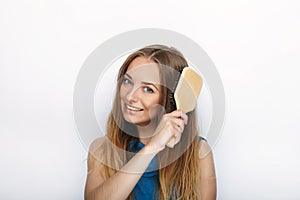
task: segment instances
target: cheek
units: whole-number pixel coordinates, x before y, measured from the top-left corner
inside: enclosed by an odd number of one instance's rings
[[[124,98],[126,94],[126,91],[124,87],[122,86],[121,85],[119,92],[121,100],[123,99],[121,98]]]
[[[148,101],[145,102],[147,108],[150,109],[157,106],[160,106],[160,97],[158,96],[154,96],[156,97],[147,98]]]
[[[151,120],[152,119],[158,119],[157,117],[161,116],[161,114],[163,114],[165,110],[166,109],[157,102],[156,104],[152,104],[152,105],[148,110],[148,114]],[[156,123],[158,121],[152,121]]]

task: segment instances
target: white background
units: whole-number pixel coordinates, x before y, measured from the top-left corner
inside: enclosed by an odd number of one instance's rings
[[[72,112],[72,97],[76,77],[84,61],[95,48],[110,37],[129,30],[148,27],[169,29],[183,34],[195,41],[205,50],[215,63],[224,84],[226,96],[226,119],[221,138],[214,149],[218,186],[218,199],[300,199],[300,144],[300,103],[299,55],[300,49],[300,6],[297,0],[268,0],[187,1],[140,1],[136,0],[120,1],[87,1],[63,0],[41,1],[2,0],[0,4],[0,135],[0,199],[83,199],[84,184],[86,176],[86,153],[76,132]]]

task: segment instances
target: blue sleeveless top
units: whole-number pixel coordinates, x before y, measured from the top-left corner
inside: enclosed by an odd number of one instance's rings
[[[134,200],[157,200],[158,198],[159,184],[159,174],[157,158],[156,155],[152,160],[134,188],[133,191],[134,196]],[[131,149],[135,146],[136,147],[133,152],[136,153],[140,151],[145,145],[139,141],[131,141],[129,145]],[[199,141],[202,140],[206,141],[205,139],[200,136],[199,137]],[[172,200],[171,196],[169,200]]]
[[[136,185],[133,190],[134,196],[134,200],[154,200],[158,199],[156,195],[157,192],[159,188],[159,175],[157,157],[154,157],[152,160]],[[137,140],[136,148],[134,149],[134,153],[136,153],[140,151],[145,145]],[[130,144],[131,149],[135,143],[133,140]]]

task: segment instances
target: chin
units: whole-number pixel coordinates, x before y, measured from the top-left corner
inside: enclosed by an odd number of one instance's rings
[[[146,120],[134,119],[126,117],[124,117],[125,120],[130,123],[134,124],[138,126],[144,126],[148,125],[151,121],[150,120]]]

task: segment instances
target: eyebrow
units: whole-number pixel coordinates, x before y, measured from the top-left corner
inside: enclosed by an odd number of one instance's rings
[[[133,78],[128,74],[126,73],[125,75],[129,77],[131,79]]]
[[[159,91],[160,91],[156,85],[152,83],[146,82],[140,82],[143,84],[148,85],[152,85],[154,87]],[[125,75],[129,77],[127,78],[130,78],[132,81],[132,77],[128,74],[126,73]]]
[[[147,82],[141,82],[146,85],[151,85],[157,89],[159,91],[158,87],[156,86],[155,85],[155,84]]]

